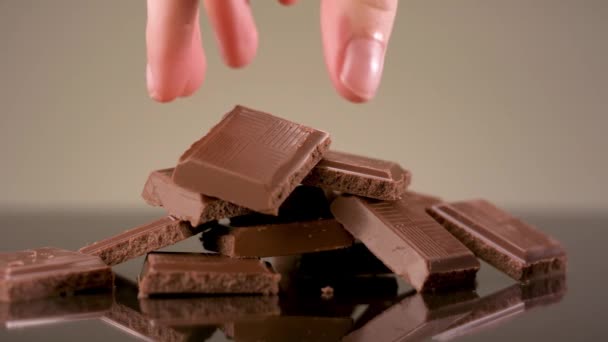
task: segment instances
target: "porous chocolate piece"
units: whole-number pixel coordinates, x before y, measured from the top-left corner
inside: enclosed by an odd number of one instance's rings
[[[86,255],[72,251],[50,247],[46,247],[15,252],[0,252],[0,301],[9,302],[29,300],[67,294],[90,289],[112,289],[114,276],[110,268],[101,261],[98,257]]]
[[[175,184],[206,195],[216,197],[259,212],[276,215],[279,207],[292,191],[321,159],[331,142],[329,134],[262,112],[237,105],[232,111],[225,115],[221,122],[211,129],[208,134],[195,143],[181,156],[173,174]]]
[[[298,316],[279,316],[277,317],[266,317],[240,321],[226,324],[223,327],[225,335],[233,340],[242,342],[253,341],[281,342],[286,341],[305,341],[332,342],[339,341],[345,335],[346,335],[352,326],[352,321],[351,317],[320,317]]]
[[[94,243],[81,248],[79,252],[85,254],[99,256],[106,264],[111,266],[116,265],[158,249],[175,244],[200,232],[206,227],[200,226],[194,228],[186,222],[178,220],[169,216],[151,222],[142,226],[131,229],[109,238]]]
[[[471,311],[479,297],[473,292],[458,292],[439,295],[417,294],[409,295],[363,324],[357,329],[347,335],[342,341],[348,342],[361,341],[420,341],[441,332],[455,322],[467,316]],[[368,310],[375,310],[371,306]]]
[[[495,327],[508,321],[539,305],[545,306],[557,303],[562,299],[566,292],[565,277],[551,277],[534,281],[528,284],[516,284],[482,298],[476,303],[470,314],[455,322],[444,331],[434,337],[433,340],[446,341],[459,337],[475,334],[488,328]]]
[[[143,199],[149,204],[153,206],[163,207],[167,210],[168,214],[180,220],[187,221],[194,227],[207,222],[247,214],[251,212],[250,210],[225,201],[183,188],[175,184],[172,179],[173,168],[153,171],[149,176],[142,193]]]
[[[431,291],[457,287],[473,286],[476,274],[480,265],[474,255],[461,243],[424,212],[424,206],[428,199],[411,194],[398,201],[381,201],[352,196],[342,196],[333,201],[331,210],[335,217],[354,237],[358,239],[392,271],[402,277],[418,291]]]
[[[101,318],[112,307],[113,299],[110,292],[99,294],[82,294],[77,296],[59,297],[54,297],[22,302],[0,303],[0,324],[4,324],[7,329],[18,329],[43,325]]]
[[[336,151],[328,151],[303,181],[303,184],[320,187],[344,193],[384,200],[397,200],[405,191],[411,180],[411,173],[401,167],[398,163]]]
[[[230,322],[268,316],[281,315],[278,296],[208,296],[193,298],[148,298],[140,299],[140,305],[144,314],[156,324],[165,325],[174,327],[183,326],[210,325],[219,325]]]
[[[270,264],[263,262],[258,259],[235,259],[215,254],[155,252],[148,254],[139,281],[139,297],[164,294],[226,294],[230,293],[237,294],[278,294],[278,286],[281,276],[274,271]]]
[[[352,236],[334,218],[290,223],[264,224],[248,227],[232,227],[219,225],[205,232],[201,238],[205,249],[223,254],[232,257],[262,257],[292,255],[344,248],[352,245],[354,241]]]
[[[429,213],[448,230],[476,254],[480,258],[517,280],[524,282],[534,278],[565,272],[567,262],[566,253],[558,241],[484,200],[479,199],[450,203],[438,204],[429,208]]]

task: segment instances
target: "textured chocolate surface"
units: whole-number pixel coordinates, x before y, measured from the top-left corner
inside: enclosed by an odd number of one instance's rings
[[[150,205],[166,208],[168,214],[180,220],[190,222],[193,227],[207,222],[246,214],[251,212],[250,210],[225,201],[198,193],[176,185],[172,180],[173,168],[153,171],[149,176],[145,184],[142,194],[143,199]]]
[[[534,281],[528,284],[516,284],[491,294],[480,299],[473,309],[470,314],[455,322],[444,331],[434,337],[435,340],[445,341],[452,340],[458,337],[475,334],[492,327],[494,327],[519,316],[530,309],[540,305],[544,306],[554,304],[560,301],[565,295],[567,289],[565,277],[551,277]]]
[[[259,212],[277,215],[279,207],[292,191],[321,159],[331,142],[329,134],[262,112],[237,105],[232,111],[225,115],[221,122],[211,129],[208,134],[195,143],[181,156],[173,174],[173,179],[176,184],[200,193],[219,198]]]
[[[278,286],[281,276],[272,269],[271,265],[256,259],[234,259],[214,254],[194,253],[180,253],[157,252],[148,254],[139,281],[140,297],[158,294],[180,294],[185,293],[196,294],[278,294]]]
[[[111,309],[113,301],[112,294],[108,292],[99,294],[91,294],[63,297],[54,297],[24,302],[4,303],[0,303],[0,324],[2,324],[8,329],[18,329],[29,327],[91,319],[95,319],[100,318]]]
[[[262,257],[292,255],[344,248],[352,245],[354,241],[352,236],[334,219],[320,219],[322,220],[305,221],[289,223],[265,224],[248,227],[231,227],[219,225],[205,232],[202,237],[203,245],[205,249],[233,257]]]
[[[57,248],[48,247],[14,252],[0,252],[0,301],[8,302],[29,300],[67,294],[90,289],[112,289],[114,276],[110,268],[97,257]]]
[[[479,298],[474,292],[458,292],[442,295],[412,294],[372,318],[357,329],[347,335],[342,341],[348,342],[359,341],[421,341],[442,331],[455,322],[469,314]]]
[[[341,152],[335,151],[328,151],[303,181],[303,184],[320,187],[344,193],[384,200],[396,200],[404,193],[411,180],[411,173],[401,167],[398,163]]]
[[[226,336],[236,341],[265,341],[269,342],[298,341],[305,341],[332,342],[339,341],[350,329],[352,325],[352,319],[349,317],[320,317],[298,316],[279,316],[277,317],[268,317],[241,321],[225,324],[223,328]]]
[[[201,226],[194,228],[186,222],[181,221],[169,216],[151,222],[142,226],[131,229],[114,236],[83,247],[78,251],[84,254],[99,256],[106,264],[111,266],[116,265],[158,249],[174,244],[199,233],[205,227]]]
[[[268,316],[275,316],[281,314],[278,296],[210,296],[206,297],[186,298],[140,298],[140,305],[143,313],[156,324],[165,325],[175,327],[180,326],[213,325]]]
[[[424,204],[428,200],[413,194],[398,201],[380,201],[351,196],[342,196],[333,201],[331,208],[334,215],[354,237],[358,239],[392,271],[402,277],[419,291],[428,291],[473,285],[480,264],[471,252],[424,211]]]
[[[524,281],[552,274],[565,272],[567,262],[566,253],[558,241],[484,200],[470,200],[458,202],[439,204],[430,208],[429,212],[432,216],[476,254],[480,258],[517,280]]]

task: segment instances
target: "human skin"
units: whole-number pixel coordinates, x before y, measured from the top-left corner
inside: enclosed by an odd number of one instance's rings
[[[374,97],[381,81],[384,59],[396,13],[398,0],[320,0],[321,12],[320,19],[325,62],[329,76],[337,92],[347,100],[357,103],[369,101]],[[149,95],[158,102],[168,102],[191,95],[200,88],[204,81],[207,65],[201,38],[199,22],[199,0],[147,0],[148,15],[146,29],[147,61],[146,76]],[[233,68],[241,68],[251,63],[257,53],[258,35],[252,12],[248,0],[202,0],[214,32],[224,63]],[[295,4],[296,0],[278,0],[285,5]]]

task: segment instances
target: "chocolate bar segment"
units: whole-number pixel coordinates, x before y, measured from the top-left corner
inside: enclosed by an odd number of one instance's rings
[[[342,196],[333,201],[331,210],[335,217],[354,237],[358,239],[389,268],[404,279],[419,291],[429,291],[440,290],[452,287],[472,286],[480,265],[474,255],[462,244],[425,212],[422,204],[425,199],[415,195],[407,196],[398,201],[380,201],[351,196]]]
[[[169,216],[151,222],[145,225],[131,229],[114,236],[83,247],[78,251],[84,254],[99,256],[107,265],[113,266],[143,255],[149,252],[174,244],[199,233],[207,227],[199,226],[194,228],[187,223]]]
[[[9,302],[23,301],[68,294],[89,289],[112,289],[114,276],[110,268],[101,261],[98,257],[86,255],[71,251],[52,247],[46,247],[15,252],[0,252],[0,301]]]
[[[329,134],[262,112],[241,106],[236,106],[232,111],[225,115],[221,122],[211,129],[209,133],[191,146],[181,157],[173,175],[175,184],[206,195],[216,197],[259,212],[276,215],[279,207],[292,191],[321,159],[331,142]]]
[[[567,262],[566,253],[558,241],[484,200],[480,199],[450,203],[439,204],[429,208],[429,213],[448,230],[476,254],[480,258],[517,280],[526,282],[531,279],[548,275],[565,272]]]
[[[147,203],[153,206],[163,207],[167,210],[168,214],[180,220],[187,221],[194,227],[207,222],[247,214],[252,211],[228,202],[186,189],[175,184],[172,179],[173,168],[154,171],[150,174],[142,192],[142,196]]]
[[[154,252],[148,254],[139,281],[140,297],[163,294],[267,294],[277,294],[280,275],[275,272],[270,264],[263,262],[258,259],[234,259],[215,254]]]
[[[303,184],[319,187],[344,193],[384,200],[397,200],[405,191],[411,180],[411,173],[401,167],[398,163],[372,158],[336,151],[328,151],[323,158],[303,181]]]
[[[205,249],[223,254],[232,257],[263,257],[293,255],[344,248],[352,245],[354,241],[352,236],[334,218],[290,223],[260,225],[248,227],[231,227],[219,225],[204,233],[202,237],[203,245]]]

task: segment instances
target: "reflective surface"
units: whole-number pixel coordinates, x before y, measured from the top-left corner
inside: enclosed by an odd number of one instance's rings
[[[278,297],[244,296],[226,296],[138,299],[135,280],[144,258],[138,258],[114,268],[118,276],[115,293],[100,293],[22,303],[0,304],[0,341],[51,340],[123,341],[142,340],[188,341],[193,340],[223,341],[229,339],[240,341],[334,341],[342,339],[349,341],[483,341],[600,339],[604,335],[602,312],[605,306],[604,283],[607,279],[603,243],[608,240],[608,213],[550,213],[518,212],[519,216],[559,239],[566,247],[569,256],[568,277],[545,279],[522,287],[483,262],[476,289],[440,295],[418,295],[407,285],[390,276],[374,278],[342,278],[332,281],[284,276],[282,296]],[[46,246],[76,249],[86,244],[156,218],[162,214],[157,211],[126,212],[117,210],[106,212],[0,212],[0,224],[3,234],[0,244],[0,250],[7,251]],[[200,241],[195,237],[165,250],[202,251]],[[332,284],[335,291],[322,293],[320,289],[326,283]],[[289,257],[281,260],[281,268],[289,268]]]

